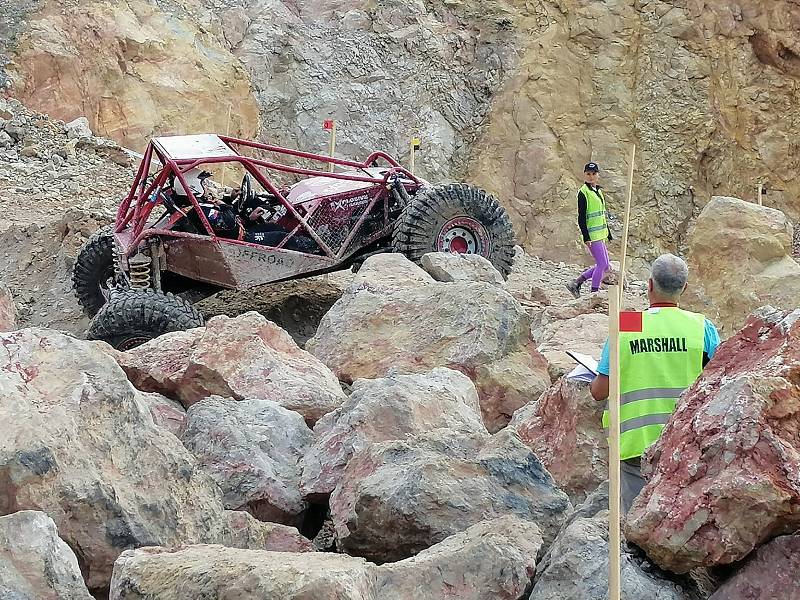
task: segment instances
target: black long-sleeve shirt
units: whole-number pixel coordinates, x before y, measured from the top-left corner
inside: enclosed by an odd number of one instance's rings
[[[584,243],[590,242],[590,238],[587,223],[587,200],[582,190],[579,190],[577,195],[578,205],[578,223],[583,239]],[[600,189],[600,185],[592,189],[596,191]],[[609,230],[608,239],[612,239],[611,235]],[[591,189],[592,186],[587,183]]]

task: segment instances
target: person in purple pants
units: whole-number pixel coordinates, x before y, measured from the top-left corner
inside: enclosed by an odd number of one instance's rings
[[[610,266],[606,242],[612,239],[608,226],[604,194],[598,183],[599,179],[599,168],[596,163],[590,162],[584,166],[584,176],[585,182],[578,192],[578,224],[583,237],[583,240],[595,261],[595,265],[586,270],[575,280],[565,285],[575,298],[579,298],[581,287],[587,280],[591,280],[591,291],[595,292],[599,290],[604,274],[609,270]]]

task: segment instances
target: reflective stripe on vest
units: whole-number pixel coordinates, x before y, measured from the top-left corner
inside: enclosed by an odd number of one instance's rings
[[[602,191],[598,188],[597,192],[591,189],[588,184],[584,184],[580,189],[586,199],[587,204],[586,211],[586,225],[589,233],[590,241],[604,240],[608,239],[607,215],[605,207],[604,197]]]
[[[622,460],[639,456],[656,440],[675,409],[678,398],[697,378],[702,371],[704,344],[705,316],[673,307],[650,308],[643,313],[642,332],[626,332],[620,334],[620,454]],[[608,411],[603,412],[603,427],[608,428]]]

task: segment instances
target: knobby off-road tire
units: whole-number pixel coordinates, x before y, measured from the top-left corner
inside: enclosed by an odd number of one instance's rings
[[[150,289],[127,289],[115,292],[101,308],[91,323],[87,335],[88,339],[102,340],[119,350],[128,350],[168,332],[184,330],[204,325],[203,317],[190,303],[170,293],[163,293]]]
[[[78,301],[85,314],[90,317],[94,317],[105,303],[109,290],[109,283],[113,282],[114,276],[114,254],[113,225],[108,225],[93,233],[80,250],[76,258],[73,268],[72,279],[74,291]]]
[[[446,184],[421,189],[407,204],[395,225],[393,233],[393,248],[418,264],[424,254],[431,252],[458,252],[478,254],[488,259],[506,279],[512,268],[515,241],[512,224],[505,210],[494,197],[483,190],[466,184]]]

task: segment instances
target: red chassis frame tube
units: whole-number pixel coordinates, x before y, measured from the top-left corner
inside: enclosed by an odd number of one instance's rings
[[[238,162],[266,189],[273,194],[298,222],[298,226],[275,248],[280,249],[302,226],[330,259],[338,260],[344,256],[350,243],[369,212],[381,196],[375,195],[337,253],[333,252],[308,224],[306,220],[265,176],[258,167],[296,174],[378,184],[386,184],[392,175],[402,174],[419,186],[423,182],[404,168],[391,156],[383,152],[373,152],[363,163],[225,136],[217,136],[229,146],[238,145],[291,156],[358,169],[368,168],[371,163],[381,157],[392,166],[382,178],[354,175],[294,167],[241,155],[231,148],[231,156],[199,158],[173,159],[154,141],[149,142],[130,192],[118,209],[115,232],[119,233],[133,220],[133,229],[129,244],[124,253],[129,256],[145,238],[157,235],[166,235],[176,237],[185,237],[197,235],[163,229],[152,229],[144,232],[144,226],[152,210],[161,202],[160,197],[143,207],[142,198],[147,198],[164,183],[171,169],[189,193],[189,198],[207,233],[214,240],[218,239],[186,182],[182,174],[200,164]],[[149,172],[154,151],[163,167],[163,172],[145,189],[146,174]],[[226,242],[255,246],[259,245],[226,238]],[[135,197],[137,201],[132,212],[129,206]]]

